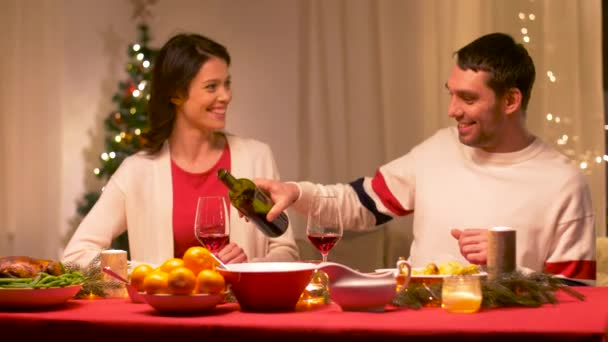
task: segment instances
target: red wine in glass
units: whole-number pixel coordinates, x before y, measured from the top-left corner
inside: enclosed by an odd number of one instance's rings
[[[341,237],[338,233],[330,234],[308,234],[308,238],[311,242],[323,255],[327,255],[329,252],[338,241]]]
[[[194,228],[194,235],[199,242],[212,253],[215,254],[221,250],[225,246],[229,243],[229,222],[226,199],[218,196],[210,196],[206,197],[199,197],[197,205]]]
[[[308,238],[311,242],[322,254],[323,262],[326,262],[329,251],[333,248],[343,235],[343,230],[340,209],[340,203],[336,197],[331,195],[314,195],[312,199],[307,218],[307,222],[306,233]]]
[[[219,251],[225,246],[229,243],[229,235],[223,234],[202,234],[198,236],[199,241],[212,253],[214,254]]]

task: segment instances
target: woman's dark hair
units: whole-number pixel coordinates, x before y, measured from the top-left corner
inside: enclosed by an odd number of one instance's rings
[[[155,59],[152,71],[150,98],[148,106],[149,131],[143,135],[144,139],[143,149],[151,154],[159,151],[172,132],[176,115],[176,107],[170,100],[176,97],[183,98],[187,97],[190,84],[199,71],[203,64],[213,57],[220,58],[230,65],[230,55],[224,46],[206,37],[196,34],[178,34],[169,39],[161,49]]]
[[[474,71],[482,70],[491,74],[487,84],[494,92],[498,96],[502,96],[509,88],[516,88],[520,90],[522,94],[522,107],[525,112],[530,98],[533,85],[535,78],[535,67],[532,59],[523,45],[515,42],[511,36],[501,33],[492,33],[479,38],[462,48],[456,52],[458,66],[463,70],[470,69]]]

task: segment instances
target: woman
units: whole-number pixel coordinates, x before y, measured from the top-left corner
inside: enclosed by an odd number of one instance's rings
[[[198,196],[224,196],[228,204],[227,189],[216,177],[218,168],[225,168],[238,177],[249,178],[263,177],[278,178],[278,172],[270,147],[262,142],[223,133],[227,108],[232,98],[231,81],[229,71],[230,57],[225,47],[205,37],[195,34],[178,34],[170,39],[161,49],[153,67],[149,108],[150,131],[145,135],[144,151],[126,158],[105,187],[103,194],[78,228],[65,249],[64,260],[85,264],[94,258],[100,250],[109,246],[113,238],[128,230],[131,258],[136,261],[159,264],[172,257],[181,257],[188,247],[200,245],[194,235],[194,220]],[[253,261],[290,261],[298,259],[298,250],[290,228],[280,238],[268,238],[251,223],[239,218],[238,211],[230,207],[230,242],[216,255],[225,263]]]

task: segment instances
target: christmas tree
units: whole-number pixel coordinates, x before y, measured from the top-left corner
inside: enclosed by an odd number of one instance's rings
[[[138,42],[128,45],[128,60],[126,68],[128,75],[126,80],[119,82],[117,91],[113,96],[112,100],[116,105],[116,109],[109,114],[105,121],[105,150],[100,157],[100,166],[93,170],[95,176],[105,181],[109,179],[126,157],[140,150],[144,142],[143,134],[148,128],[147,106],[149,98],[149,84],[151,79],[152,63],[159,50],[148,47],[150,38],[148,26],[144,23],[138,25],[139,37]],[[77,212],[80,219],[86,215],[100,197],[102,189],[85,193],[77,206]],[[128,250],[128,238],[126,233],[113,242],[113,247]]]

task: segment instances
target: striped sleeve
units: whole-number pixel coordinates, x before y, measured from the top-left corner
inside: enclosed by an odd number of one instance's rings
[[[558,226],[558,231],[556,243],[545,263],[544,268],[544,272],[590,285],[594,285],[596,276],[595,240],[594,217],[590,215],[562,224]]]
[[[397,198],[390,189],[382,173],[379,170],[373,178],[361,178],[349,183],[356,193],[361,204],[373,214],[376,220],[376,225],[380,225],[389,221],[396,216],[404,216],[413,212],[413,210],[406,210],[401,204]]]

